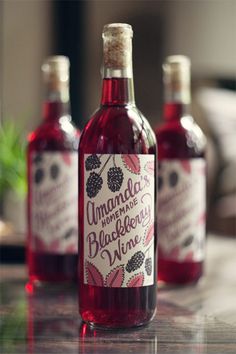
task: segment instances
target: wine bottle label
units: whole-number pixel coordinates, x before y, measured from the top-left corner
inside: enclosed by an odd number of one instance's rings
[[[154,284],[154,224],[155,180],[154,176],[155,170],[155,155],[140,155],[130,154],[124,155],[116,154],[92,155],[84,154],[84,176],[85,180],[84,187],[84,283],[95,286],[112,287],[140,287]]]
[[[159,165],[158,184],[159,193],[158,196],[158,216],[159,226],[158,230],[159,242],[159,254],[160,258],[181,262],[194,261],[192,262],[202,261],[204,257],[205,229],[205,161],[201,157],[196,159],[176,160],[169,160],[165,159],[161,161]]]
[[[32,240],[32,246],[35,251],[60,254],[77,253],[78,247],[78,161],[78,152],[44,152],[42,153],[33,153],[31,156],[31,167],[30,169],[31,189],[30,193],[31,197],[31,210]]]

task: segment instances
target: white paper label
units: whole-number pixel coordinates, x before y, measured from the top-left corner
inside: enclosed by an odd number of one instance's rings
[[[107,154],[101,155],[92,155],[84,154],[84,176],[85,180],[84,187],[84,282],[89,285],[109,287],[140,287],[154,284],[154,200],[155,196],[154,183],[154,167],[155,159],[154,155],[136,155],[132,154],[126,155],[111,155]]]
[[[159,257],[179,262],[194,261],[201,261],[204,257],[205,230],[205,161],[201,158],[196,159],[180,160],[162,160],[159,164],[159,175],[158,182],[159,186],[158,203],[158,218],[159,226],[158,230],[159,242]]]
[[[78,152],[44,152],[40,154],[34,152],[31,156],[31,193],[32,197],[31,204],[32,246],[35,251],[60,254],[77,253],[78,249],[78,156]]]

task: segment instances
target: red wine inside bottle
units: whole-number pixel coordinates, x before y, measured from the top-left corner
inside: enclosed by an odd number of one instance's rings
[[[87,124],[81,136],[79,147],[79,291],[79,309],[82,319],[86,322],[93,325],[111,328],[118,328],[139,326],[148,322],[153,318],[156,307],[156,225],[155,216],[156,194],[155,182],[156,164],[156,142],[155,135],[147,121],[135,105],[133,86],[132,63],[132,31],[131,26],[124,24],[111,24],[104,27],[103,35],[104,45],[104,59],[103,82],[101,106],[91,118]]]

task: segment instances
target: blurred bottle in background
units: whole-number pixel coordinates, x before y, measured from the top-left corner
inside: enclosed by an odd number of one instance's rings
[[[159,226],[158,271],[158,280],[170,283],[184,283],[196,281],[200,278],[203,272],[203,268],[205,237],[205,158],[204,160],[206,140],[200,128],[194,121],[190,113],[190,61],[186,56],[168,56],[163,66],[165,103],[164,104],[164,124],[156,128],[156,136],[158,137],[159,165],[158,181],[159,185],[158,222]]]
[[[69,83],[69,58],[62,56],[54,56],[48,58],[42,66],[43,75],[45,83],[45,98],[43,106],[43,122],[29,137],[27,156],[28,162],[28,228],[27,255],[30,281],[66,281],[75,280],[77,271],[78,207],[78,144],[80,132],[73,125],[70,114]]]

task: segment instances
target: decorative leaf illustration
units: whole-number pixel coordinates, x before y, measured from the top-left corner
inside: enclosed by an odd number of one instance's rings
[[[67,247],[65,251],[67,252],[65,253],[74,253],[78,252],[78,248],[76,244],[72,244],[68,246]]]
[[[139,273],[130,278],[127,283],[127,287],[141,287],[143,285],[144,281],[144,273],[142,272]]]
[[[155,168],[154,169],[155,165],[154,167],[154,161],[149,161],[146,163],[144,168],[149,175],[154,176]]]
[[[143,242],[144,246],[148,246],[152,239],[153,239],[154,235],[154,223],[152,223],[147,230],[145,237]]]
[[[180,250],[179,246],[176,246],[169,252],[168,257],[172,259],[178,259],[180,251]]]
[[[129,171],[135,174],[139,174],[140,172],[140,161],[138,155],[132,154],[128,154],[126,155],[122,155],[122,159],[125,166]]]
[[[189,251],[185,257],[184,261],[189,261],[189,262],[193,261],[193,258],[194,254],[191,250],[190,253]]]
[[[58,249],[60,245],[60,241],[57,239],[55,240],[54,240],[49,244],[48,249],[48,250],[53,251],[59,250]]]
[[[109,274],[107,276],[105,282],[105,286],[110,287],[121,287],[123,283],[124,279],[124,269],[123,265],[119,266],[118,266],[111,270]]]
[[[40,240],[42,239],[38,236],[36,236],[34,237],[35,241],[35,247],[37,251],[45,251],[47,248],[46,242],[45,244],[43,240]]]
[[[201,214],[198,220],[198,224],[205,224],[206,218],[206,213],[205,212]]]
[[[87,282],[90,285],[98,286],[102,286],[104,285],[103,278],[102,274],[100,272],[96,267],[96,266],[92,264],[93,263],[87,261],[85,266]]]
[[[188,173],[191,173],[191,166],[190,161],[186,160],[182,160],[181,163],[183,170]]]
[[[206,173],[206,165],[205,164],[200,166],[199,166],[198,170],[197,170],[199,174],[200,175],[204,175],[205,177]]]
[[[62,158],[65,163],[69,166],[70,166],[72,161],[71,162],[71,158],[70,153],[66,152],[65,152],[63,153],[62,154]]]

